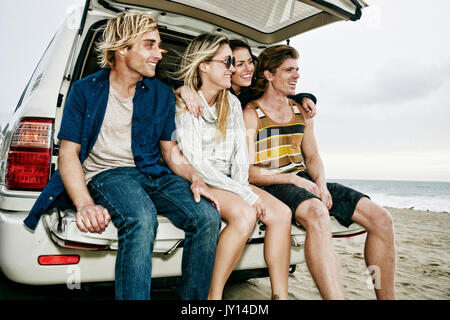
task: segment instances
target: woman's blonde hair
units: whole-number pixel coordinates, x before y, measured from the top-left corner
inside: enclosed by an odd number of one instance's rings
[[[116,51],[122,48],[129,48],[141,38],[145,33],[157,29],[157,20],[153,17],[147,14],[142,13],[124,12],[114,18],[109,20],[106,25],[103,32],[103,40],[97,45],[98,57],[98,62],[101,68],[108,67],[113,68],[115,64],[115,51]]]
[[[192,40],[186,49],[182,57],[180,65],[180,69],[177,74],[179,79],[184,81],[184,85],[189,88],[198,91],[202,85],[200,74],[200,64],[209,61],[215,56],[221,45],[226,44],[230,45],[227,37],[219,34],[203,33]],[[217,130],[217,140],[218,142],[226,137],[227,122],[227,118],[229,110],[228,93],[228,89],[224,89],[219,92],[216,101],[216,108],[218,117]],[[185,111],[187,108],[184,102],[179,95],[176,95],[177,105]]]
[[[298,51],[294,48],[288,45],[278,45],[267,48],[262,51],[258,57],[258,61],[255,72],[256,83],[253,89],[259,94],[264,93],[267,89],[268,85],[268,81],[264,75],[264,71],[267,70],[274,74],[276,70],[286,59],[291,58],[298,59],[299,57]]]

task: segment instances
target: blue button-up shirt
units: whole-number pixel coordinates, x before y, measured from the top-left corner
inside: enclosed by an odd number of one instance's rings
[[[146,78],[138,82],[133,100],[133,110],[131,134],[132,145],[131,146],[136,167],[143,172],[152,176],[160,176],[171,172],[169,168],[157,162],[161,156],[159,145],[160,140],[170,141],[177,139],[173,135],[175,128],[174,118],[175,110],[175,101],[172,89],[156,78]],[[60,130],[57,138],[67,140],[80,144],[80,160],[82,164],[93,148],[101,128],[107,106],[109,91],[109,69],[103,69],[98,72],[76,82],[72,86],[66,102]],[[24,222],[27,227],[35,229],[42,214],[55,207],[66,208],[74,207],[65,189],[58,169],[53,175],[39,196]]]

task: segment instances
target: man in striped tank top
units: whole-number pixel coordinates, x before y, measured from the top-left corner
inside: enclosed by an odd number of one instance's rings
[[[367,266],[376,266],[380,286],[375,286],[375,292],[378,299],[395,299],[394,288],[394,271],[395,257],[393,223],[389,212],[372,201],[368,196],[340,184],[326,182],[323,163],[320,156],[314,134],[314,120],[304,118],[295,102],[286,97],[294,93],[299,78],[298,53],[295,48],[285,45],[278,45],[264,50],[259,56],[256,73],[256,90],[264,93],[260,98],[249,103],[245,108],[243,113],[247,132],[250,162],[249,182],[266,190],[291,208],[294,217],[306,231],[305,258],[308,267],[323,299],[343,299],[343,292],[338,262],[332,243],[329,215],[333,215],[339,223],[347,227],[354,222],[363,226],[367,231],[365,250],[365,259]]]

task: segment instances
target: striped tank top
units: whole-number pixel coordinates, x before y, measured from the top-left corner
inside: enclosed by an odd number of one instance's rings
[[[249,104],[255,111],[258,117],[258,124],[256,138],[255,137],[256,154],[255,165],[280,173],[295,173],[306,170],[306,166],[303,160],[301,149],[301,144],[304,133],[305,120],[294,100],[289,99],[290,106],[294,115],[289,122],[283,123],[278,123],[271,119],[262,109],[255,100]]]

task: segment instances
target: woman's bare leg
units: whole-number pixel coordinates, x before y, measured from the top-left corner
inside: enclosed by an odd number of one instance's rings
[[[220,212],[222,218],[227,222],[227,226],[221,232],[216,250],[216,254],[208,300],[218,300],[222,299],[223,291],[226,282],[241,256],[247,241],[256,223],[256,210],[250,206],[239,196],[231,192],[225,190],[214,188],[210,188],[218,201],[221,209]]]

